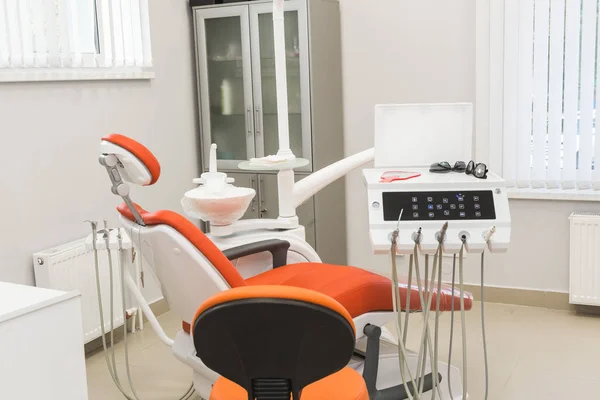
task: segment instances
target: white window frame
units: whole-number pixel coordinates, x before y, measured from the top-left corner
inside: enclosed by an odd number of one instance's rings
[[[96,0],[96,11],[99,53],[81,52],[76,39],[78,30],[76,18],[70,18],[77,0],[0,0],[0,20],[16,13],[20,19],[17,23],[6,23],[2,20],[0,29],[6,29],[4,37],[0,31],[0,82],[62,81],[83,80],[115,80],[154,79],[151,45],[148,0]],[[33,31],[20,31],[21,24],[31,24]],[[32,50],[33,45],[46,50],[42,52]],[[56,37],[54,41],[47,40],[49,36]],[[20,32],[17,41],[14,32]],[[69,33],[61,35],[56,30]],[[40,7],[45,10],[39,13]],[[13,33],[11,38],[7,32]]]
[[[503,130],[504,114],[504,101],[510,101],[510,92],[506,95],[504,84],[504,38],[505,0],[476,0],[476,19],[475,23],[476,43],[476,112],[475,125],[477,134],[476,141],[476,153],[478,161],[488,160],[489,169],[502,175],[503,171],[503,162],[504,140]],[[550,189],[518,188],[509,188],[509,197],[515,199],[559,200],[574,201],[600,201],[600,190],[588,189]]]

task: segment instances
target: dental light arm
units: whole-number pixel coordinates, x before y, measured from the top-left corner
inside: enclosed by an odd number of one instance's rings
[[[274,46],[275,62],[276,84],[277,108],[279,149],[277,154],[291,160],[296,158],[290,148],[289,131],[288,101],[287,78],[287,73],[285,53],[284,7],[284,0],[273,0],[273,7]]]
[[[294,184],[293,188],[292,199],[293,207],[296,208],[306,201],[312,196],[336,180],[344,176],[351,171],[372,161],[373,161],[375,152],[374,147],[343,159],[325,167]]]

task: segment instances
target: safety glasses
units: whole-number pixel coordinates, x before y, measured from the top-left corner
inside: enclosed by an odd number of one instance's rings
[[[466,174],[470,174],[477,178],[482,179],[486,179],[487,177],[488,170],[487,166],[483,163],[478,163],[476,164],[472,159],[468,164],[465,171]]]
[[[429,172],[436,173],[459,172],[461,173],[466,171],[466,164],[462,161],[457,161],[452,167],[446,160],[441,162],[435,163],[430,166]]]

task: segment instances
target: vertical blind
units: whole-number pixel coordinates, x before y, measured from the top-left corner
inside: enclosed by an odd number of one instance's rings
[[[503,127],[503,174],[509,185],[520,188],[579,189],[591,189],[600,190],[600,163],[600,142],[595,136],[597,120],[596,106],[600,101],[600,53],[598,49],[600,40],[598,0],[506,0],[504,12],[504,78]]]
[[[148,5],[148,0],[0,0],[0,69],[37,67],[47,68],[124,67],[148,67],[152,66]]]

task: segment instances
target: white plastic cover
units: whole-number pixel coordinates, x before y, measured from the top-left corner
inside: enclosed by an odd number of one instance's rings
[[[376,168],[399,167],[424,167],[436,162],[447,161],[453,165],[455,161],[471,161],[472,155],[473,108],[471,103],[452,103],[448,104],[387,104],[375,106],[375,158],[374,162]]]

